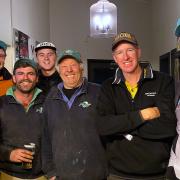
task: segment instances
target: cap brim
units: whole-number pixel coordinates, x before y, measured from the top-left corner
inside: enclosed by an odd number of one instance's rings
[[[60,58],[59,59],[57,63],[58,64],[60,64],[64,59],[71,58],[78,62],[78,63],[82,63],[82,61],[71,55],[65,55]]]
[[[41,47],[35,48],[35,52],[39,51],[37,50],[46,49],[51,49],[55,51],[56,51],[56,48],[55,47],[47,46],[43,46]]]
[[[135,45],[133,46],[138,46],[138,44],[132,41],[126,40],[122,40],[120,41],[119,41],[112,45],[112,51],[114,51],[118,45],[121,45],[119,44],[126,42],[124,43],[129,43]]]
[[[175,34],[178,38],[180,35],[180,25],[176,28],[175,33]]]

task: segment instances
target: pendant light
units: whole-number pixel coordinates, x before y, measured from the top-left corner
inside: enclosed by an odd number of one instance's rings
[[[106,38],[115,36],[117,33],[117,8],[115,4],[111,3],[107,0],[99,0],[98,2],[90,6],[90,36],[93,37],[104,37]]]

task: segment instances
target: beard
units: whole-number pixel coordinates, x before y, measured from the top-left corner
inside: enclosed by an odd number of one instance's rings
[[[28,94],[32,92],[32,90],[33,92],[36,85],[36,83],[30,80],[22,80],[17,83],[16,84],[16,88],[21,92],[25,94]],[[23,84],[26,83],[28,84]]]

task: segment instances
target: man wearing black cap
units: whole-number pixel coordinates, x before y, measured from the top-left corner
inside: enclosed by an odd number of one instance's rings
[[[98,126],[99,132],[102,136],[106,145],[106,149],[109,165],[109,170],[110,174],[107,180],[125,180],[129,179],[136,180],[144,179],[153,180],[161,180],[165,179],[164,175],[167,167],[172,140],[176,133],[175,129],[176,125],[176,120],[174,110],[174,84],[173,79],[169,76],[152,70],[150,64],[140,63],[139,60],[141,53],[138,43],[134,35],[126,32],[122,32],[115,37],[112,46],[112,54],[115,61],[119,67],[116,72],[115,77],[109,79],[103,83],[99,98],[98,100],[97,109],[101,117],[98,121]]]
[[[47,95],[51,87],[57,85],[60,81],[61,83],[61,79],[57,71],[56,70],[56,58],[57,60],[56,48],[54,44],[50,42],[42,42],[37,45],[35,49],[37,61],[40,69],[39,72],[39,80],[37,86],[39,88],[43,90],[43,93]]]
[[[7,47],[6,43],[2,41],[0,41],[0,96],[4,95],[9,87],[13,85],[12,80],[12,76],[8,70],[4,67],[6,55],[6,51]]]
[[[38,80],[38,69],[37,65],[34,61],[27,59],[21,59],[15,62],[13,73],[13,78],[14,86],[8,89],[6,95],[0,97],[0,168],[2,172],[0,178],[0,180],[21,180],[25,179],[42,180],[46,180],[43,176],[41,165],[41,143],[42,121],[41,116],[43,112],[43,108],[42,105],[44,101],[44,97],[42,94],[40,89],[36,88],[36,84]],[[35,148],[35,154],[31,151],[26,149],[28,147]]]
[[[58,86],[51,89],[47,97],[45,104],[45,114],[44,118],[45,122],[45,133],[43,143],[43,168],[51,180],[57,179],[58,180],[104,180],[106,177],[106,163],[104,150],[97,132],[95,120],[95,111],[97,96],[99,90],[99,86],[88,82],[83,76],[83,66],[80,54],[79,52],[72,50],[67,50],[62,52],[58,61],[59,72],[63,82],[59,83]]]

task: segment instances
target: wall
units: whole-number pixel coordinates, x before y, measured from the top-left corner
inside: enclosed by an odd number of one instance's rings
[[[159,70],[159,56],[168,52],[176,47],[176,38],[174,34],[174,29],[175,31],[176,23],[179,16],[180,18],[180,1],[178,0],[152,0],[152,19],[153,25],[152,23],[153,32],[152,30],[153,38],[153,44],[152,49],[153,59],[153,63]]]
[[[95,39],[89,37],[89,7],[98,0],[78,0],[74,1],[60,0],[50,0],[50,38],[52,42],[54,42],[60,51],[69,48],[76,49],[82,53],[82,57],[86,66],[87,59],[112,59],[111,52],[111,47],[112,39]],[[151,30],[152,26],[151,21],[151,1],[137,0],[109,0],[117,5],[118,13],[118,31],[128,31],[132,32],[138,37],[139,43],[143,50],[142,59],[147,60],[152,60],[152,55],[149,49],[151,49],[151,43],[152,35]],[[87,73],[87,69],[85,69],[85,74]]]
[[[7,51],[8,55],[6,59],[5,66],[12,72],[15,56],[14,57],[13,37],[13,33],[12,28],[15,28],[23,32],[28,35],[32,38],[39,41],[43,41],[47,40],[47,42],[50,38],[50,34],[49,29],[50,31],[49,16],[49,0],[17,0],[0,0],[1,8],[1,13],[0,20],[1,28],[0,39],[4,41],[10,46]]]
[[[41,41],[48,41],[50,37],[49,30],[50,29],[49,25],[49,0],[12,0],[12,26],[17,29],[23,32],[36,40]]]
[[[0,0],[1,8],[1,12],[0,21],[1,27],[0,40],[1,40],[7,43],[10,47],[8,47],[7,51],[7,55],[5,63],[5,65],[11,72],[11,66],[12,52],[11,54],[12,50],[11,46],[12,44],[12,37],[11,33],[12,35],[11,26],[12,26],[11,23],[11,1],[9,0]]]
[[[111,45],[112,39],[94,39],[89,37],[89,7],[94,3],[98,1],[94,0],[78,0],[74,1],[58,0],[27,0],[29,1],[21,0],[0,0],[1,7],[1,14],[0,18],[1,28],[0,39],[12,46],[8,48],[8,56],[6,62],[6,67],[11,70],[12,69],[14,56],[12,55],[14,51],[12,44],[13,39],[12,36],[12,26],[24,32],[36,40],[41,41],[50,40],[56,44],[58,49],[61,50],[68,48],[72,48],[80,51],[85,62],[88,58],[107,59],[111,59]],[[159,56],[176,47],[176,39],[174,35],[174,31],[176,24],[177,18],[180,17],[180,1],[178,0],[121,0],[109,0],[116,4],[118,9],[118,31],[129,31],[134,33],[137,37],[143,53],[142,55],[142,59],[151,61],[154,68],[159,69]]]

